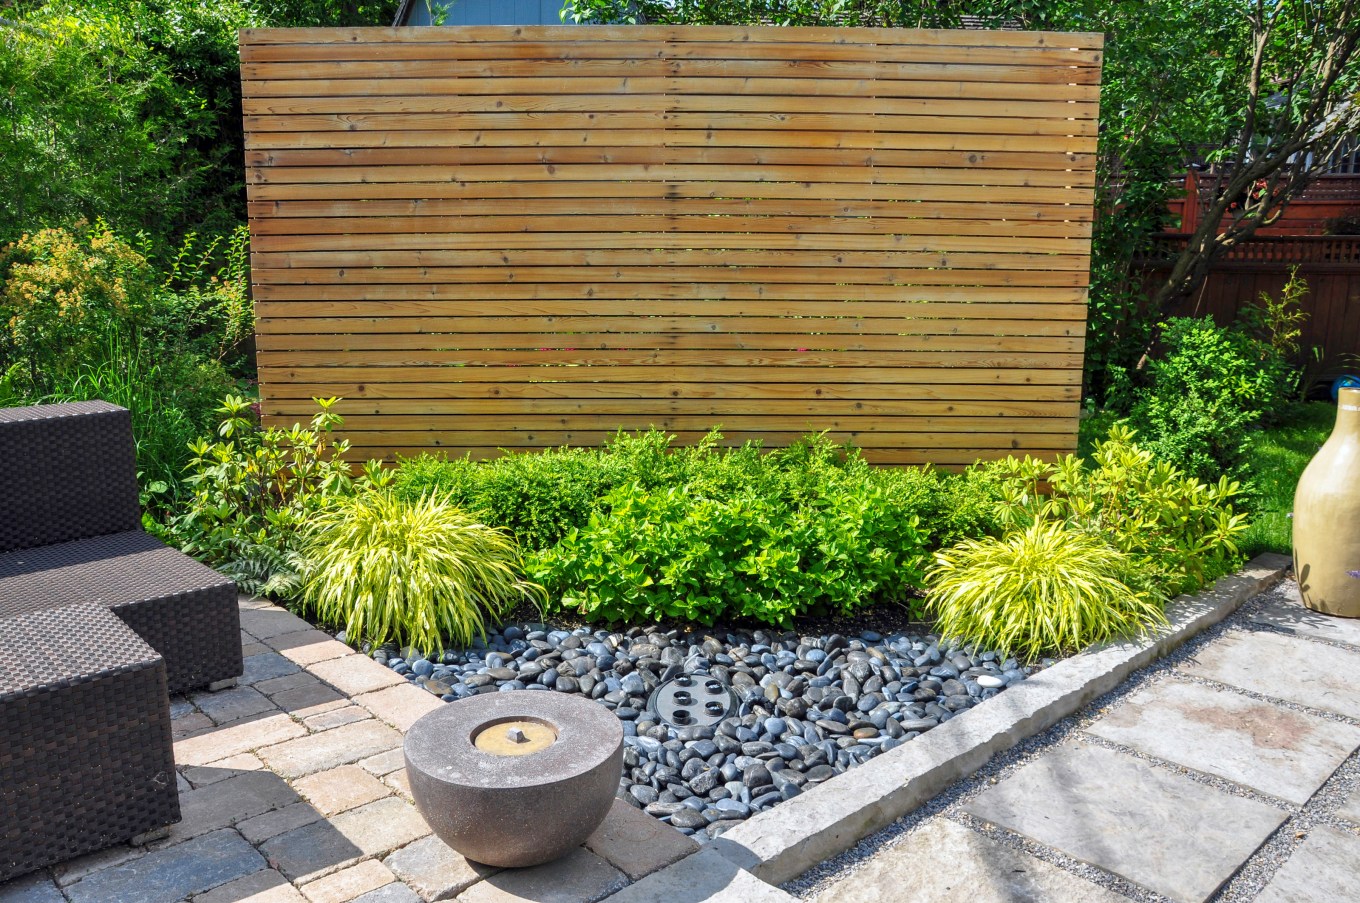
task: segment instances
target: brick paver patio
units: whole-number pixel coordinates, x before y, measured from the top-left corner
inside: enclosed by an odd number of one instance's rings
[[[503,871],[469,862],[433,836],[410,800],[401,751],[403,732],[422,715],[445,703],[286,611],[262,600],[241,598],[245,674],[237,688],[171,700],[182,819],[165,838],[141,847],[119,846],[0,885],[0,903],[340,903],[420,903],[424,901],[584,903],[608,896],[698,850],[697,843],[618,800],[606,822],[581,848],[563,860],[535,868]],[[777,898],[790,899],[767,885],[761,885]]]

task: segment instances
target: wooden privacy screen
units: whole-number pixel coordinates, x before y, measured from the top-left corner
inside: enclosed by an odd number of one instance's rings
[[[594,27],[244,30],[244,103],[260,382],[268,421],[289,425],[312,411],[311,396],[339,395],[357,458],[439,449],[485,457],[500,449],[597,444],[617,429],[658,427],[688,443],[720,424],[728,438],[783,445],[814,429],[856,442],[876,462],[956,465],[1017,452],[1052,454],[1075,447],[1085,321],[1101,37],[1087,34],[869,29]]]

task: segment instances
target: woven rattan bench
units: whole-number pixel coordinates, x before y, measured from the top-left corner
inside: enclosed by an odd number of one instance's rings
[[[103,605],[91,604],[40,610],[0,619],[0,881],[82,854],[98,850],[168,826],[180,820],[164,659]]]
[[[169,693],[225,685],[242,675],[242,660],[236,587],[230,580],[142,531],[130,414],[125,409],[99,401],[0,409],[0,467],[4,468],[6,491],[0,494],[0,618],[78,603],[95,602],[105,605],[165,659]]]

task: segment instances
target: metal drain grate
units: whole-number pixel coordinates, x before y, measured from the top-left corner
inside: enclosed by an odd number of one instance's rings
[[[648,699],[647,708],[658,720],[678,728],[700,725],[713,725],[738,711],[739,699],[727,684],[713,677],[704,675],[682,675],[657,687]]]

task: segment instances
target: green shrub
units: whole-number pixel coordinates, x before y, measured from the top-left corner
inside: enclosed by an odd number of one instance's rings
[[[530,573],[567,607],[606,621],[679,618],[708,624],[720,618],[745,618],[784,626],[797,614],[846,613],[877,599],[901,600],[920,582],[923,553],[917,519],[875,483],[846,481],[805,499],[748,489],[721,495],[700,494],[693,484],[650,490],[637,483],[616,489],[591,516],[585,528],[571,531],[560,544],[530,557]]]
[[[1150,385],[1136,395],[1129,420],[1143,438],[1143,445],[1157,457],[1184,470],[1189,475],[1206,482],[1216,482],[1222,474],[1242,481],[1245,443],[1250,432],[1260,424],[1264,413],[1280,407],[1292,380],[1288,364],[1265,343],[1257,341],[1243,331],[1218,327],[1209,319],[1182,318],[1169,320],[1162,335],[1166,355],[1149,364]]]
[[[385,491],[364,491],[353,496],[341,497],[312,516],[302,548],[306,574],[303,605],[324,623],[344,625],[348,641],[355,646],[365,641],[375,646],[391,641],[433,653],[449,646],[466,646],[475,634],[485,635],[485,618],[498,616],[519,600],[540,600],[541,588],[520,578],[518,551],[507,534],[479,523],[445,500],[429,495],[410,502]]]
[[[326,504],[359,488],[384,487],[391,482],[391,474],[373,461],[356,480],[343,458],[349,443],[332,440],[330,433],[344,420],[331,410],[338,399],[315,399],[320,409],[306,428],[297,423],[290,429],[257,427],[251,401],[239,396],[228,396],[217,410],[221,417],[218,442],[203,438],[194,441],[185,482],[191,494],[184,510],[153,529],[165,540],[233,577],[244,592],[264,594],[287,602],[301,589],[301,565],[297,555],[306,525]]]
[[[1003,528],[1024,529],[1040,521],[1059,521],[1073,531],[1092,533],[1130,557],[1138,573],[1170,594],[1192,591],[1234,569],[1242,561],[1236,542],[1247,526],[1245,515],[1234,511],[1232,504],[1241,487],[1224,476],[1212,484],[1202,483],[1134,443],[1135,433],[1118,424],[1092,452],[1090,466],[1072,454],[1053,464],[1031,458],[1006,460],[985,466],[1002,499],[996,514]]]
[[[1001,538],[968,539],[936,554],[935,565],[928,574],[927,609],[935,616],[938,633],[986,648],[1005,650],[1029,658],[1084,649],[1088,645],[1142,632],[1165,621],[1162,596],[1150,591],[1137,592],[1125,584],[1132,564],[1124,554],[1094,534],[1067,530],[1061,522],[1038,520]]]

